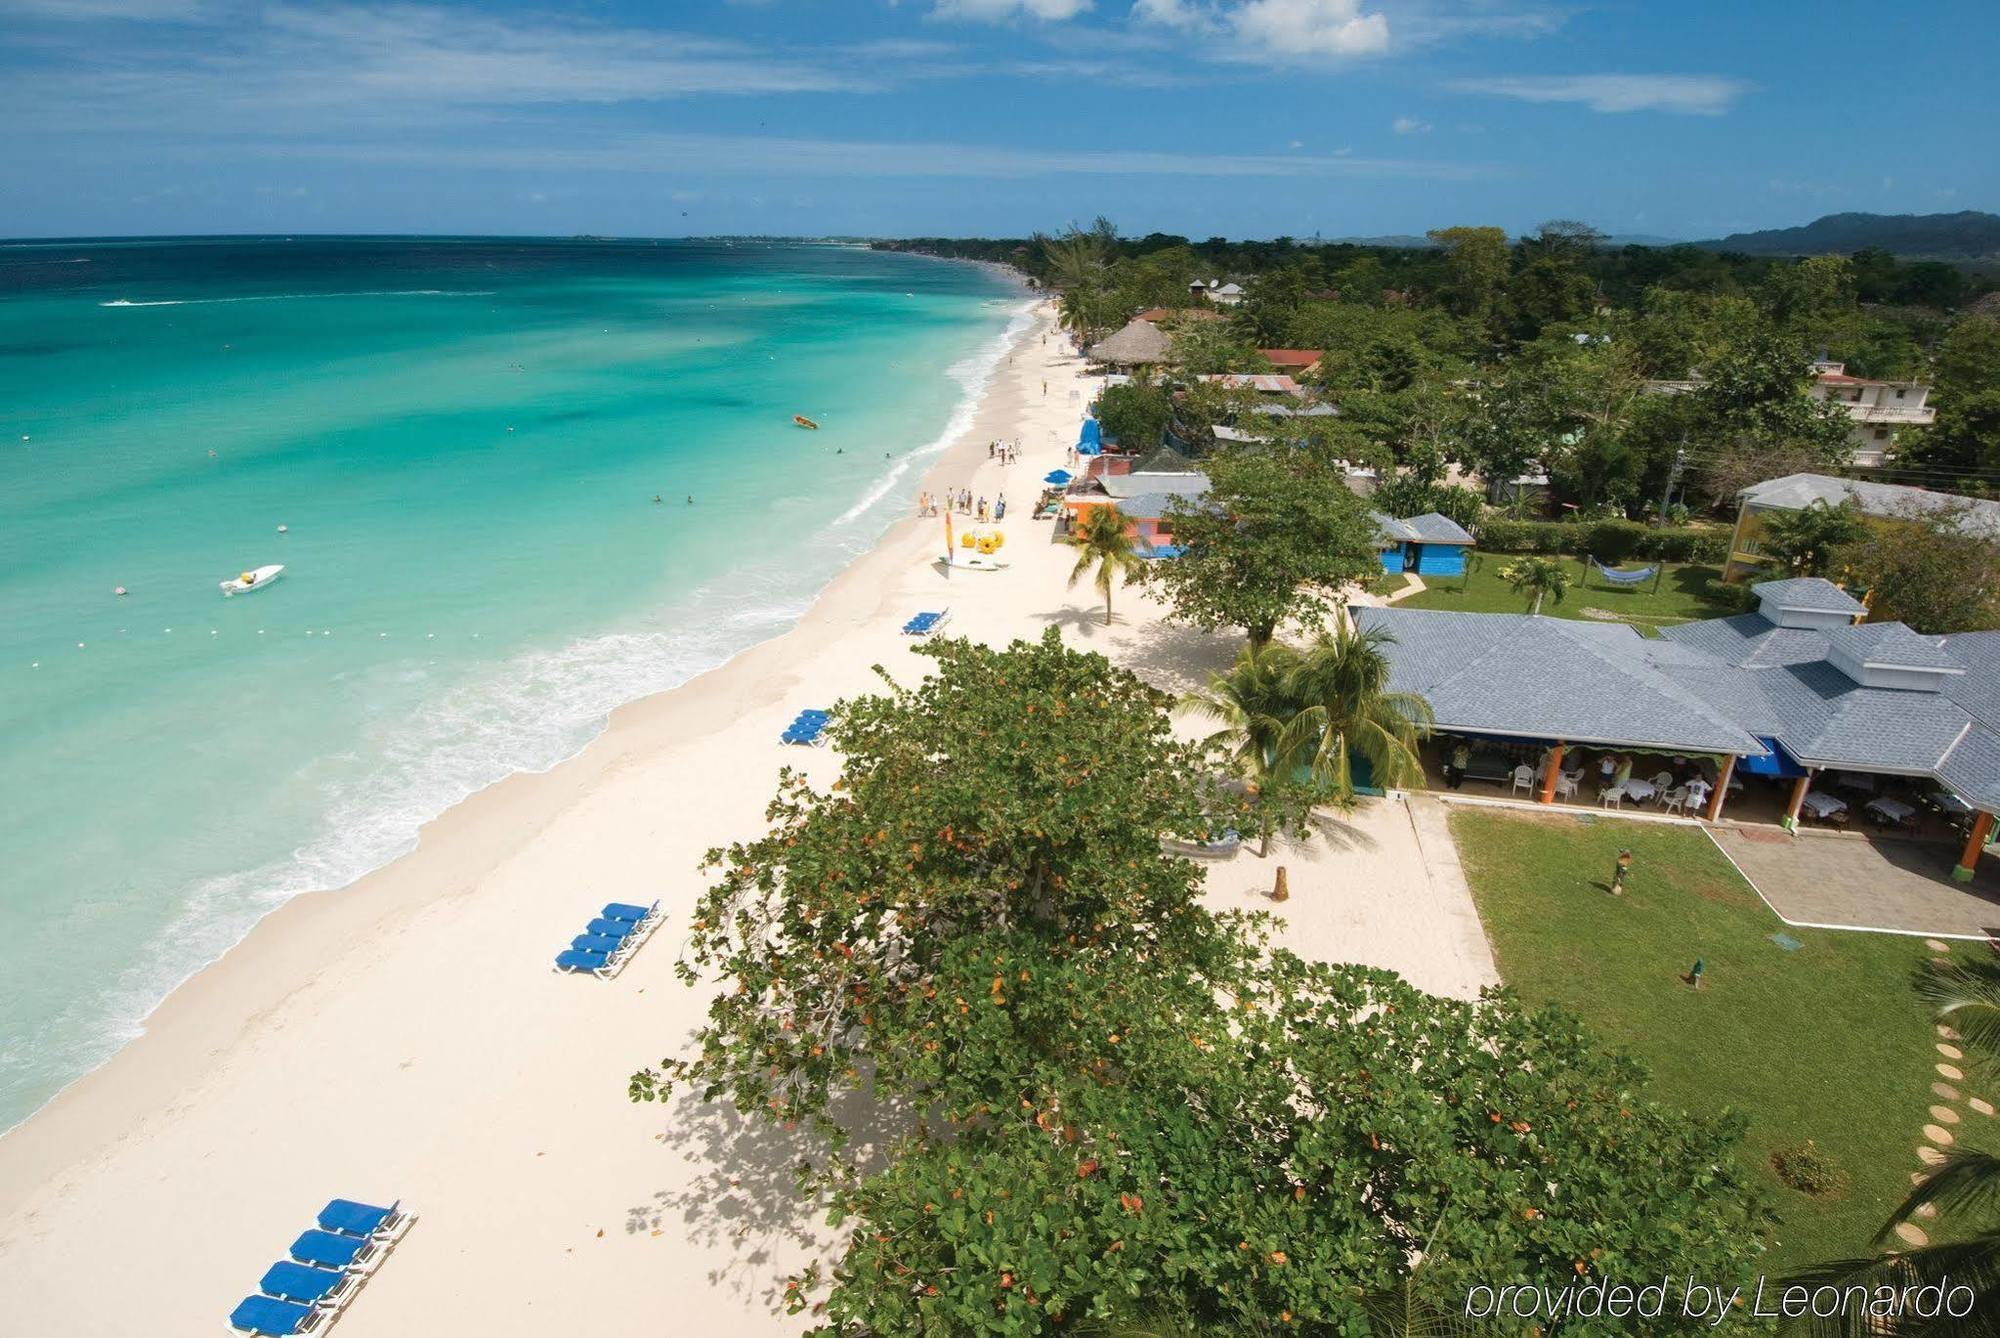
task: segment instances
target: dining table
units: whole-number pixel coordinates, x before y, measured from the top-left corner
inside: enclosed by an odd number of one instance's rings
[[[1801,808],[1817,817],[1823,818],[1845,811],[1848,806],[1845,801],[1827,793],[1814,791],[1807,793],[1801,801]]]

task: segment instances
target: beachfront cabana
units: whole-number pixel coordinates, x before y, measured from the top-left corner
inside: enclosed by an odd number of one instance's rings
[[[1150,322],[1135,319],[1113,334],[1089,348],[1085,356],[1091,362],[1119,368],[1134,368],[1164,364],[1171,361],[1172,343],[1170,336]]]
[[[1383,568],[1388,573],[1407,573],[1431,576],[1462,575],[1465,570],[1465,554],[1474,542],[1473,536],[1449,518],[1433,511],[1402,520],[1376,511]]]

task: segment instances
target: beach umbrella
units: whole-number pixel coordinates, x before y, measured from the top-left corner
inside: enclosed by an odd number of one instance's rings
[[[1058,486],[1067,484],[1073,478],[1068,471],[1061,469],[1054,469],[1044,476],[1044,483]]]

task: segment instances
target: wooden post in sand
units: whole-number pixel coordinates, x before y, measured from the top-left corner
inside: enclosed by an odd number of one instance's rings
[[[1274,889],[1271,894],[1271,899],[1276,902],[1282,902],[1287,900],[1289,896],[1286,866],[1277,866]]]

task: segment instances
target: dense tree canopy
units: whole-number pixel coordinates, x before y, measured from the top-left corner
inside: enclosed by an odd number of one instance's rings
[[[786,1294],[821,1334],[1066,1333],[1093,1322],[1164,1324],[1199,1334],[1363,1333],[1364,1305],[1417,1279],[1446,1304],[1468,1284],[1681,1272],[1740,1280],[1757,1250],[1763,1224],[1735,1153],[1739,1124],[1671,1111],[1647,1099],[1638,1067],[1602,1050],[1572,1018],[1496,995],[1476,1004],[1431,998],[1381,970],[1313,964],[1263,946],[1256,921],[1204,909],[1199,867],[1161,844],[1206,835],[1230,803],[1209,779],[1222,760],[1174,738],[1160,693],[1050,634],[1000,651],[953,641],[924,645],[934,676],[836,707],[831,729],[842,775],[826,793],[785,778],[766,835],[710,853],[714,882],[691,925],[685,976],[721,984],[694,1053],[634,1076],[639,1100],[684,1086],[763,1121],[798,1122],[820,1150],[801,1171],[842,1232],[831,1255],[790,1280]],[[866,1172],[845,1162],[830,1103],[845,1093],[872,1100],[892,1129]]]

